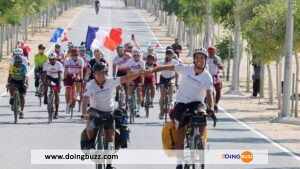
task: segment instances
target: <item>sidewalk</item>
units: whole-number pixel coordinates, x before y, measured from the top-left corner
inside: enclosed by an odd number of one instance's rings
[[[29,36],[29,39],[24,43],[27,45],[31,48],[29,59],[31,66],[30,71],[34,62],[34,55],[38,52],[37,48],[38,44],[42,43],[46,45],[47,46],[46,51],[48,50],[51,44],[49,40],[53,33],[56,27],[59,27],[64,28],[69,24],[72,19],[84,9],[88,6],[79,6],[81,7],[76,7],[69,10],[65,12],[55,20],[51,22],[48,28],[42,29],[42,31],[38,32],[33,36]],[[11,56],[11,54],[3,57],[3,59],[0,63],[0,76],[3,78],[0,78],[0,94],[1,94],[6,91],[6,86],[5,88],[7,81],[9,64],[9,60]]]
[[[223,85],[222,94],[220,104],[226,111],[251,127],[260,132],[274,141],[280,144],[289,149],[300,156],[300,125],[295,125],[279,123],[271,123],[270,121],[277,117],[279,110],[276,103],[272,105],[268,104],[268,99],[251,99],[251,93],[245,93],[246,90],[244,85],[240,90],[245,94],[242,96],[228,94],[224,95],[225,92],[229,90],[230,83],[223,80]],[[171,37],[166,37],[167,26],[159,26],[159,21],[153,21],[156,19],[144,10],[137,10],[145,19],[146,23],[152,23],[149,26],[154,34],[160,42],[164,47],[173,44],[175,36]],[[192,63],[192,57],[186,57],[188,52],[186,46],[180,58],[186,63]]]

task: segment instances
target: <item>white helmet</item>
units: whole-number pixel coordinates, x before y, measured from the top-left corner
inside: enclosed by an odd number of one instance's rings
[[[194,49],[193,52],[193,58],[196,54],[200,53],[198,54],[203,54],[207,57],[206,58],[208,57],[208,53],[206,49],[204,48],[200,48],[198,49]]]
[[[75,45],[71,42],[68,42],[67,45],[69,47],[73,46]]]
[[[133,50],[132,53],[132,55],[141,55],[141,54],[140,50]]]
[[[23,49],[19,48],[15,48],[13,52],[14,55],[23,55]]]
[[[154,51],[154,47],[150,44],[148,44],[147,50],[150,51],[148,50],[153,51]]]
[[[54,59],[58,57],[57,56],[55,53],[50,53],[48,58],[50,59]]]

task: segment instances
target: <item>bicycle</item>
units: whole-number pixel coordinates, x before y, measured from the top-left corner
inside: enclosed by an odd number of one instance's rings
[[[168,115],[170,108],[171,104],[170,100],[172,99],[170,99],[169,88],[172,84],[168,84],[164,85],[164,86],[166,90],[166,93],[164,99],[165,103],[163,107],[163,111],[164,115],[165,123],[167,122]]]
[[[123,85],[120,85],[119,98],[118,103],[118,107],[120,107],[120,108],[124,106],[125,104],[125,90]]]
[[[150,86],[148,83],[146,89],[146,93],[145,97],[146,97],[144,105],[146,114],[146,117],[149,118],[149,109],[154,107],[151,105],[150,96],[151,98],[150,93]]]
[[[74,111],[75,105],[76,107],[76,102],[78,102],[78,110],[80,113],[81,105],[81,97],[80,100],[76,100],[76,95],[75,84],[73,83],[71,87],[70,100],[71,98],[70,103],[70,108],[71,120],[73,117]],[[74,82],[78,82],[82,83],[82,81],[72,81]]]
[[[58,89],[58,88],[52,81],[49,85],[50,91],[49,89],[48,100],[47,108],[48,112],[48,122],[49,124],[52,123],[53,114],[55,105],[55,98],[54,94]]]
[[[204,152],[205,146],[203,142],[203,136],[201,132],[201,131],[205,131],[204,130],[207,125],[207,120],[205,119],[209,116],[205,113],[209,111],[212,115],[213,120],[214,119],[214,126],[215,128],[217,119],[216,121],[214,118],[216,118],[212,110],[209,109],[204,112],[204,111],[200,112],[196,111],[189,111],[189,109],[184,112],[183,116],[189,117],[189,121],[188,126],[186,133],[185,149],[188,149],[193,150],[189,152],[189,157],[191,157],[192,163],[193,164],[185,164],[184,169],[190,169],[191,166],[192,168],[193,169],[203,169],[205,168],[204,161]]]
[[[130,85],[132,86],[131,95],[131,99],[129,101],[130,119],[130,123],[132,124],[134,122],[137,108],[136,97],[136,87],[137,89],[136,85]]]
[[[16,85],[13,86],[13,91],[16,91],[13,94],[13,99],[14,101],[12,105],[11,109],[14,113],[14,123],[16,124],[18,120],[19,115],[21,111],[20,95]]]
[[[97,130],[96,138],[95,140],[95,144],[96,152],[101,153],[101,154],[104,153],[105,149],[103,148],[107,147],[107,143],[104,138],[104,121],[111,116],[113,116],[109,113],[104,113],[92,108],[88,112],[92,120],[93,119],[94,119],[95,127]],[[105,169],[105,163],[102,159],[101,162],[96,164],[96,169]]]

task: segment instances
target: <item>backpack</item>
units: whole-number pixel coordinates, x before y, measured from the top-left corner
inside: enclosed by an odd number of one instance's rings
[[[175,150],[175,143],[177,134],[176,127],[174,122],[168,122],[166,123],[165,123],[162,129],[162,141],[163,149],[168,151],[165,151],[165,152],[168,157],[172,157],[176,155],[174,151],[174,153],[171,153],[173,152],[168,150]]]

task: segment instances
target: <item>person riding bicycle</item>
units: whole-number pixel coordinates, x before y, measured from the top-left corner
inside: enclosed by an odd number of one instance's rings
[[[160,106],[160,111],[159,118],[162,119],[163,119],[164,115],[163,109],[165,102],[165,96],[167,92],[168,92],[170,98],[170,103],[172,103],[172,101],[174,90],[174,80],[175,78],[175,83],[177,86],[177,82],[178,76],[175,71],[171,71],[167,70],[168,71],[162,71],[160,75],[160,83],[159,81],[160,89],[160,98],[159,102]],[[180,63],[174,59],[173,60],[174,53],[172,49],[167,49],[165,54],[166,54],[165,60],[159,63],[159,65],[176,65]],[[170,87],[169,88],[169,90],[170,91],[166,91],[166,86]]]
[[[78,49],[74,48],[73,48],[71,52],[71,57],[66,60],[64,64],[65,68],[64,73],[64,83],[66,87],[65,97],[66,101],[66,113],[70,113],[70,100],[73,98],[70,98],[73,84],[75,85],[76,89],[76,94],[75,92],[76,100],[80,100],[81,83],[83,78],[83,71],[84,61],[81,57],[80,59],[78,52],[79,53]]]
[[[149,106],[152,107],[153,105],[153,101],[155,94],[155,86],[157,79],[157,73],[153,73],[153,74],[148,75],[144,77],[144,83],[142,93],[142,106],[144,106],[144,102],[147,88],[148,84],[150,87],[150,101]],[[150,70],[157,66],[157,64],[155,62],[155,56],[150,54],[151,55],[148,55],[146,60],[145,67],[146,70]]]
[[[132,53],[133,47],[132,43],[130,42],[128,42],[124,44],[124,49],[125,47],[124,52],[127,52]]]
[[[63,64],[65,59],[65,54],[63,50],[61,49],[61,45],[57,44],[55,44],[55,50],[52,52],[55,53],[57,57],[56,60]]]
[[[59,103],[60,102],[59,98],[59,94],[61,87],[61,82],[62,76],[63,66],[60,62],[56,60],[57,57],[55,53],[50,53],[48,62],[44,64],[43,68],[44,76],[44,104],[48,104],[47,94],[48,90],[48,87],[51,83],[52,82],[58,87],[58,91],[54,91],[55,101],[55,110],[54,119],[57,119],[58,117]]]
[[[17,48],[21,48],[23,50],[23,54],[22,55],[27,59],[29,59],[29,53],[31,49],[30,50],[29,46],[25,46],[25,44],[23,40],[19,40],[17,43]]]
[[[219,72],[219,70],[223,70],[223,68],[222,61],[220,57],[216,55],[216,51],[214,47],[209,47],[208,50],[209,58],[208,56],[207,62],[209,69],[209,71],[213,79],[215,91],[216,91],[215,106],[214,108],[217,113],[218,111],[218,106],[217,106],[219,102],[221,95],[222,82],[218,74]]]
[[[65,59],[70,58],[72,54],[72,51],[75,47],[73,43],[72,42],[68,42],[67,44],[68,48],[67,55],[66,53]]]
[[[188,117],[183,116],[183,113],[188,109],[193,112],[205,111],[208,110],[204,103],[204,99],[206,98],[208,103],[208,109],[213,108],[214,104],[212,93],[213,87],[213,81],[211,76],[209,72],[205,68],[206,62],[208,55],[207,50],[203,48],[193,50],[193,65],[185,65],[181,64],[175,65],[165,65],[156,67],[152,69],[151,73],[166,70],[175,71],[182,74],[182,79],[178,91],[176,99],[176,104],[174,108],[173,117],[175,121],[177,127],[176,148],[178,150],[184,150],[184,142],[186,131],[186,127],[189,121]],[[176,169],[183,169],[183,164],[182,166],[183,161],[182,154],[177,155],[177,161],[178,163]],[[203,136],[204,144],[206,143],[207,138],[207,134],[202,133],[207,133],[207,129],[205,126],[201,132]],[[213,111],[208,111],[207,116],[215,117]]]
[[[143,60],[146,61],[147,60],[149,55],[155,56],[154,57],[154,61],[158,60],[157,59],[157,55],[154,51],[154,48],[150,43],[147,48],[147,52],[144,52],[143,55]]]
[[[86,54],[86,47],[84,46],[79,46],[78,48],[79,52],[79,56],[84,60],[83,75],[84,78],[85,76],[87,71],[88,65],[90,61],[91,60],[89,55]],[[82,90],[81,91],[83,92],[80,92],[80,96],[82,99],[82,95],[85,88],[86,82],[84,82],[82,86]]]
[[[10,64],[11,64],[13,65],[15,61],[15,57],[17,56],[21,57],[22,61],[22,64],[25,65],[25,66],[28,72],[29,63],[27,58],[23,56],[23,50],[20,48],[15,48],[13,52],[13,54],[11,58],[10,59]]]
[[[132,53],[133,58],[129,60],[126,64],[126,66],[129,70],[128,69],[128,74],[136,74],[141,71],[139,70],[144,70],[145,68],[145,63],[142,59],[141,61],[141,52],[138,50],[133,50]],[[131,98],[131,93],[133,86],[136,86],[137,88],[136,92],[137,96],[137,104],[136,117],[138,117],[140,116],[140,112],[142,96],[142,88],[144,81],[144,79],[140,77],[139,77],[134,80],[130,82],[128,94],[128,100],[132,99]]]
[[[108,150],[113,150],[114,146],[113,142],[115,134],[115,124],[113,116],[114,107],[113,98],[113,94],[115,87],[133,80],[140,76],[144,72],[140,72],[137,74],[133,74],[121,77],[108,78],[108,67],[102,62],[98,62],[93,66],[92,71],[95,78],[88,83],[85,90],[83,98],[82,107],[82,112],[86,120],[86,127],[88,139],[93,143],[96,136],[94,119],[90,118],[89,111],[94,110],[102,114],[110,114],[109,117],[104,120],[105,140],[108,142],[107,147]],[[106,169],[112,169],[111,164],[108,164]],[[90,107],[88,111],[88,104],[90,104]]]
[[[94,79],[94,77],[92,71],[92,67],[97,63],[102,62],[108,65],[107,61],[104,58],[101,50],[100,49],[96,49],[95,48],[94,53],[95,58],[91,59],[88,64],[87,69],[87,71],[84,77],[84,81],[87,82],[93,79]]]
[[[9,101],[10,105],[13,105],[14,101],[13,95],[15,92],[17,89],[20,95],[20,102],[21,110],[19,118],[22,119],[24,118],[24,112],[23,114],[25,102],[25,96],[28,85],[28,81],[27,70],[26,66],[23,64],[22,65],[23,60],[21,56],[15,56],[14,59],[14,63],[12,64],[10,64],[9,70],[9,74],[7,82],[7,86],[9,89],[10,96],[11,96]]]
[[[39,94],[38,88],[39,86],[41,76],[42,78],[43,69],[43,65],[48,61],[48,57],[45,54],[45,48],[46,48],[43,44],[39,44],[38,47],[39,52],[34,56],[34,63],[35,67],[34,71],[35,75],[35,95],[38,96]]]
[[[113,62],[113,77],[121,77],[127,75],[127,69],[126,64],[131,58],[127,55],[125,55],[124,50],[124,46],[120,45],[116,48],[116,50],[118,55],[114,57]],[[118,85],[116,88],[116,92],[115,101],[118,101],[119,99],[119,91],[120,89]],[[128,91],[127,87],[128,86],[124,85],[126,93],[126,104],[128,100],[127,90]]]

